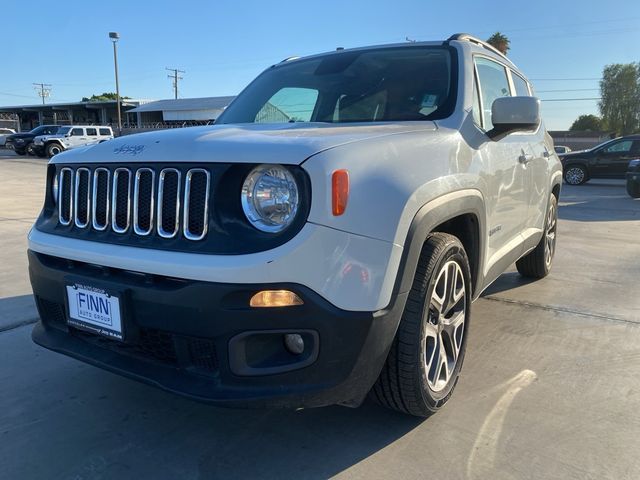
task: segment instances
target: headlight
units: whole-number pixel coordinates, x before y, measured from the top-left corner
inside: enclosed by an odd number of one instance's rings
[[[54,205],[57,204],[59,187],[58,174],[54,174],[52,181],[52,187],[51,189]]]
[[[265,165],[254,168],[245,179],[242,189],[241,200],[243,210],[250,223],[259,230],[270,233],[276,233],[282,231],[291,225],[296,215],[299,204],[298,188],[295,179],[289,170],[279,165]]]
[[[635,160],[631,160],[628,166],[630,168],[636,168],[640,166],[640,159],[633,159]]]

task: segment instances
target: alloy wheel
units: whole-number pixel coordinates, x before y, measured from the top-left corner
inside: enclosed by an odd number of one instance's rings
[[[545,238],[545,261],[547,268],[549,268],[553,259],[555,253],[556,245],[557,216],[557,208],[555,203],[551,202],[547,215]]]
[[[565,178],[568,183],[572,185],[579,185],[584,181],[585,177],[585,173],[583,169],[578,167],[570,167],[566,173]]]
[[[465,278],[459,265],[456,261],[450,260],[444,264],[438,274],[428,307],[428,318],[426,322],[425,355],[426,376],[429,386],[435,393],[445,388],[453,374],[458,361],[463,338],[467,306],[465,293],[466,289]]]

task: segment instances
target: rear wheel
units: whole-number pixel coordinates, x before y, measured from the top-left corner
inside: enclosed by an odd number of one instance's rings
[[[370,394],[380,405],[415,416],[425,417],[434,413],[448,401],[457,382],[465,354],[471,302],[470,267],[464,247],[456,237],[445,233],[434,233],[425,242],[418,263],[415,277],[400,324],[384,367]]]
[[[516,266],[519,273],[526,277],[541,279],[547,276],[550,271],[555,253],[556,248],[557,220],[557,199],[555,195],[551,194],[548,204],[543,236],[535,249],[517,261]]]
[[[564,175],[564,179],[567,184],[574,185],[580,185],[586,182],[588,179],[586,168],[580,165],[571,165],[565,170]]]
[[[63,150],[62,146],[55,142],[47,145],[46,150],[47,155],[48,157],[52,157],[62,152]]]

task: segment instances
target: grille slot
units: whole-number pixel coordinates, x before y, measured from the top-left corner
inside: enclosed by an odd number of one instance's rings
[[[187,172],[185,185],[184,202],[184,217],[183,234],[187,239],[196,241],[202,239],[206,236],[208,225],[208,208],[210,181],[210,175],[208,171],[203,169],[192,169]]]
[[[136,173],[134,188],[133,210],[134,224],[134,230],[136,234],[143,236],[149,235],[153,229],[154,198],[155,186],[155,172],[148,168],[140,168]]]
[[[93,228],[97,230],[102,231],[106,229],[108,225],[109,211],[109,182],[110,172],[105,168],[98,168],[94,171],[93,188],[93,198],[92,221]]]
[[[131,195],[131,172],[125,168],[118,168],[114,171],[111,203],[112,205],[112,229],[117,233],[124,233],[129,229],[130,223]]]
[[[110,167],[95,167],[89,165],[76,167],[61,166],[58,175],[57,212],[59,225],[102,232],[108,230],[120,234],[130,233],[136,236],[169,239],[180,237],[190,241],[198,241],[206,238],[209,228],[209,203],[211,199],[211,172],[205,168],[188,168],[173,167],[161,168],[142,167],[133,169],[129,166]]]
[[[75,225],[80,228],[85,228],[89,225],[90,199],[90,171],[86,168],[79,168],[76,170],[75,181],[74,206],[75,216]]]
[[[66,226],[71,223],[73,211],[73,171],[69,168],[64,168],[60,171],[58,193],[59,223]]]
[[[180,189],[181,173],[174,168],[165,169],[160,172],[158,187],[158,201],[157,224],[158,234],[164,238],[173,238],[179,231],[180,193]]]

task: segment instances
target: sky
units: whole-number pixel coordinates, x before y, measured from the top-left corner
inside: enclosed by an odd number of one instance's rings
[[[49,103],[79,101],[84,96],[115,90],[112,44],[107,32],[119,31],[118,56],[121,95],[145,99],[173,98],[172,83],[165,68],[178,68],[185,71],[179,85],[180,98],[234,95],[265,68],[289,56],[313,54],[336,49],[416,40],[444,40],[453,33],[466,32],[485,39],[498,30],[511,38],[510,58],[530,79],[543,106],[543,114],[548,130],[564,130],[581,114],[598,113],[599,79],[605,64],[640,62],[640,0],[538,0],[534,2],[392,0],[325,0],[321,2],[236,0],[194,1],[139,0],[96,2],[68,0],[61,2],[1,0],[3,55],[0,71],[0,106],[41,103],[32,83],[52,84]]]

